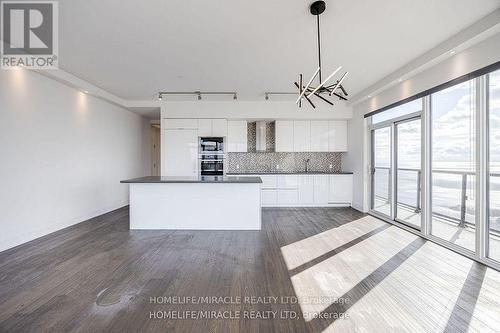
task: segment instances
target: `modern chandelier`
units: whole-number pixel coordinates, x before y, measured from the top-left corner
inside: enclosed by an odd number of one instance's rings
[[[310,6],[310,13],[316,16],[317,22],[317,33],[318,55],[318,68],[305,86],[303,84],[303,74],[299,74],[299,82],[294,82],[294,84],[299,90],[299,96],[296,101],[296,103],[300,108],[302,105],[302,99],[305,98],[314,109],[316,107],[310,99],[314,96],[333,106],[333,102],[324,97],[327,95],[328,97],[335,96],[341,100],[347,100],[348,95],[342,84],[342,83],[349,73],[345,72],[334,84],[326,84],[341,70],[342,66],[340,66],[323,81],[322,78],[321,50],[320,29],[320,15],[325,11],[326,7],[325,1],[315,1]],[[315,87],[311,85],[317,76],[320,84]]]

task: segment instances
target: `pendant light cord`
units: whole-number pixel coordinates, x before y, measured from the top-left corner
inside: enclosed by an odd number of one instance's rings
[[[317,34],[318,52],[318,67],[320,68],[319,73],[319,82],[321,85],[322,80],[321,61],[321,51],[320,32],[320,16],[318,13],[317,18]]]

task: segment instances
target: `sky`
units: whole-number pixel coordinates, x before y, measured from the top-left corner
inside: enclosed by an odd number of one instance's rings
[[[475,152],[475,89],[473,81],[468,81],[443,90],[432,95],[432,160],[434,169],[444,169],[475,170],[474,158]],[[491,171],[500,173],[500,70],[490,74],[489,90],[490,98],[489,102],[490,116],[490,157]],[[420,127],[418,122],[411,122],[398,125],[397,134],[399,143],[398,152],[398,163],[401,168],[420,168]],[[390,165],[390,129],[381,129],[375,132],[375,165],[387,167]],[[418,111],[422,104],[421,100],[416,100],[374,116],[372,121],[375,123],[413,112]]]

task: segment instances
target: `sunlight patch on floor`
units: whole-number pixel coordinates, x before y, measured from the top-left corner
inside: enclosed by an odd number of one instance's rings
[[[341,297],[378,268],[419,237],[395,227],[391,227],[379,233],[378,233],[367,239],[291,277],[292,283],[297,296],[306,299],[311,296],[316,296]],[[303,312],[313,313],[322,311],[331,304],[326,303],[316,304],[308,304],[303,301],[300,305]]]
[[[293,269],[310,261],[361,236],[382,226],[386,223],[371,216],[367,216],[362,218],[304,239],[282,247],[281,251],[286,264],[289,270]]]

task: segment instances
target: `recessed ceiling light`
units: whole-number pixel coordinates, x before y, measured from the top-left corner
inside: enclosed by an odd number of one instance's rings
[[[84,90],[84,93],[86,94],[90,93],[86,90]]]
[[[404,79],[400,78],[399,77],[398,82],[402,82],[403,80]]]
[[[371,98],[373,96],[371,95],[367,95],[367,98]]]
[[[456,52],[457,51],[454,50],[450,51],[450,55],[454,55]]]

